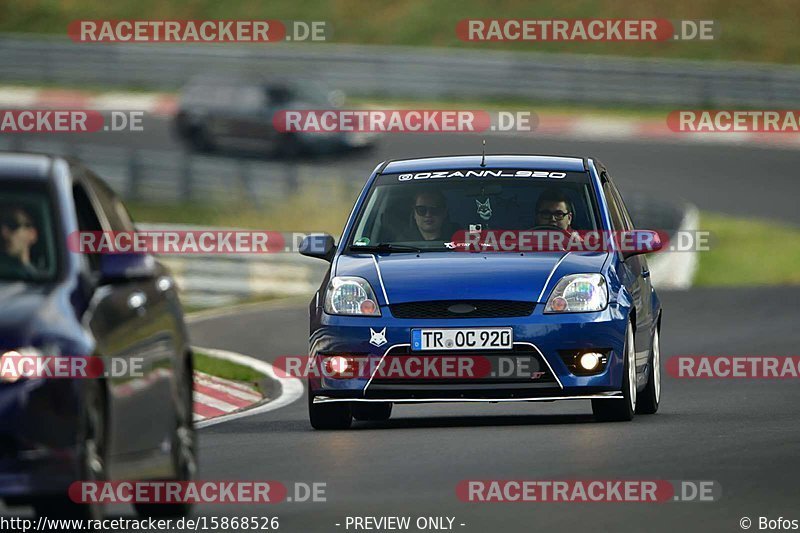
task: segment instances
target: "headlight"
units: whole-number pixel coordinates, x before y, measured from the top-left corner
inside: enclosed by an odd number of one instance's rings
[[[603,310],[607,306],[608,298],[607,284],[602,274],[574,274],[565,276],[560,280],[553,290],[547,302],[544,312],[551,313],[589,312]]]
[[[327,314],[340,315],[381,316],[380,310],[374,292],[367,281],[360,277],[337,276],[330,280],[325,293],[324,310]]]
[[[22,377],[19,372],[21,362],[26,359],[31,359],[35,357],[42,357],[43,355],[41,351],[35,348],[29,347],[26,347],[4,352],[0,358],[0,382],[12,383],[17,381]]]

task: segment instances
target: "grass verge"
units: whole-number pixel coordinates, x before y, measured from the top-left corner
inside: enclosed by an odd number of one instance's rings
[[[194,355],[194,370],[225,379],[241,382],[251,385],[263,393],[260,383],[266,376],[263,374],[243,365],[214,357],[200,350],[195,350]]]
[[[734,217],[720,214],[703,212],[700,219],[700,229],[710,232],[710,251],[699,253],[699,261],[697,273],[695,277],[695,286],[739,286],[800,284],[800,228],[760,219]]]
[[[626,55],[630,56],[763,61],[795,63],[800,53],[800,39],[796,38],[797,5],[795,0],[763,0],[756,2],[721,0],[690,0],[623,2],[616,0],[583,0],[575,3],[558,0],[497,0],[490,2],[479,0],[404,0],[374,3],[363,0],[307,0],[303,2],[265,2],[261,0],[243,0],[236,2],[220,2],[216,0],[193,0],[189,2],[164,2],[160,0],[120,0],[113,2],[102,0],[59,1],[51,0],[7,0],[0,4],[0,31],[51,33],[65,35],[70,21],[81,19],[272,19],[326,22],[332,31],[331,41],[342,43],[455,47],[480,50],[486,49]],[[456,24],[464,18],[524,18],[533,19],[562,18],[650,18],[715,20],[720,32],[713,41],[625,42],[621,41],[587,42],[507,41],[497,42],[462,42],[455,33]]]

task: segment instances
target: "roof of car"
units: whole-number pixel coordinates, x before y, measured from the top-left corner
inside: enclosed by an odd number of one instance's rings
[[[47,180],[50,176],[50,171],[54,157],[44,154],[13,152],[0,152],[0,179],[26,179]]]
[[[391,173],[479,168],[483,166],[488,169],[493,168],[504,168],[569,171],[584,172],[584,159],[577,157],[538,155],[486,155],[482,166],[482,155],[461,155],[455,156],[431,157],[388,161],[381,173]]]

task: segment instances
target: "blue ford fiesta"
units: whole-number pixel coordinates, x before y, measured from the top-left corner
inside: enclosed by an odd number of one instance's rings
[[[620,194],[606,168],[593,158],[517,155],[430,157],[383,162],[374,170],[356,202],[338,245],[327,235],[306,237],[300,252],[332,263],[310,306],[310,368],[323,369],[309,374],[308,406],[311,424],[315,429],[345,429],[356,420],[387,420],[395,403],[454,402],[506,402],[590,399],[596,419],[622,421],[657,412],[660,398],[659,334],[661,307],[642,251],[655,251],[661,246],[657,239],[645,250],[621,246],[615,238],[598,250],[560,248],[497,250],[465,245],[463,236],[501,230],[563,233],[569,237],[594,232],[652,238],[654,233],[635,229]],[[360,370],[346,371],[357,364]]]

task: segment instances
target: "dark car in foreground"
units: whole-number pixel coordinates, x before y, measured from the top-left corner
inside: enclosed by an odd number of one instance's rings
[[[661,245],[654,232],[635,229],[621,196],[604,165],[593,158],[519,155],[441,157],[390,161],[380,164],[369,178],[347,222],[337,247],[330,236],[306,238],[300,253],[330,261],[330,267],[310,305],[310,351],[308,407],[312,426],[318,429],[348,428],[353,420],[388,420],[395,403],[508,402],[590,400],[595,417],[602,420],[632,420],[634,413],[655,414],[660,403],[660,301],[652,285],[644,251],[657,251]],[[492,233],[540,236],[582,240],[584,248],[485,249],[486,241],[463,241],[465,235],[488,236]],[[601,248],[589,249],[589,238],[602,234],[650,241],[650,247],[628,248],[611,239]]]
[[[32,358],[83,357],[101,360],[108,365],[95,375],[9,377],[5,372],[0,380],[0,495],[7,505],[33,505],[38,514],[96,517],[102,513],[102,505],[73,503],[67,496],[68,487],[75,481],[158,479],[190,480],[197,468],[195,433],[192,416],[193,364],[182,312],[174,281],[162,265],[146,254],[82,254],[68,246],[68,237],[78,231],[133,232],[134,226],[124,205],[108,186],[89,169],[75,161],[49,155],[0,152],[0,334],[0,362],[20,355]],[[184,514],[189,508],[183,505],[137,506],[142,514]]]
[[[175,130],[180,138],[196,151],[207,152],[225,148],[248,151],[283,158],[293,158],[302,154],[330,154],[371,147],[376,138],[374,134],[357,132],[280,132],[273,125],[274,116],[282,110],[327,109],[339,109],[345,100],[342,91],[332,90],[316,82],[304,80],[269,80],[254,76],[200,76],[189,81],[182,91],[175,119]]]

